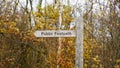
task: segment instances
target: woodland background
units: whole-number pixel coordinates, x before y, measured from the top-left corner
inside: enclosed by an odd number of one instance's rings
[[[58,30],[59,10],[59,0],[54,0],[54,4],[46,5],[45,7],[41,7],[42,1],[44,0],[39,0],[38,6],[36,7],[36,11],[33,10],[33,0],[26,0],[25,5],[21,4],[20,0],[0,0],[0,68],[56,68],[57,65],[60,65],[60,68],[74,68],[75,66],[75,38],[62,38],[62,47],[60,56],[59,58],[57,53],[59,45],[58,42],[59,42],[58,38],[38,38],[34,36],[34,32],[37,30]],[[75,17],[74,7],[76,9],[77,9],[79,14],[83,14],[84,22],[84,68],[120,68],[120,0],[107,0],[103,1],[99,0],[85,0],[85,6],[83,7],[84,11],[82,13],[81,11],[81,7],[79,4],[73,5],[69,5],[69,0],[68,0],[67,4],[63,5],[63,9],[62,18],[63,18],[62,25],[63,27],[60,29],[65,30],[75,30],[76,25],[75,27],[74,22],[71,28],[71,22],[73,22]]]

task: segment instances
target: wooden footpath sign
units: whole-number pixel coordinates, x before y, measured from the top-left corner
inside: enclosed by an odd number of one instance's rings
[[[80,14],[75,13],[77,14],[76,17],[75,24],[76,22],[76,30],[61,30],[60,28],[62,23],[62,19],[63,5],[62,4],[63,0],[60,0],[59,3],[60,10],[59,11],[59,30],[47,30],[43,31],[45,30],[42,31],[38,30],[34,32],[36,33],[34,33],[36,37],[59,37],[59,41],[58,54],[58,56],[61,52],[60,53],[61,47],[61,37],[76,37],[76,51],[75,64],[75,68],[84,68],[83,65],[84,62],[83,61],[84,58],[83,57],[84,50],[83,49],[83,30],[84,26],[83,21],[83,15],[81,16],[78,15]],[[57,68],[60,68],[59,64],[58,63]],[[76,10],[75,10],[75,12],[80,12]]]
[[[76,19],[75,23],[76,21],[76,30],[39,30],[35,31],[34,35],[37,37],[60,37],[58,38],[63,37],[76,37],[76,59],[75,57],[76,61],[75,60],[76,66],[75,64],[76,67],[74,68],[83,68],[83,52],[84,54],[83,47],[83,18],[79,17],[81,18]]]

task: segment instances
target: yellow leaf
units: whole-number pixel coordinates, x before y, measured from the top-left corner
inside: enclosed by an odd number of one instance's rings
[[[116,62],[119,63],[120,61],[120,59],[117,59]]]
[[[5,32],[7,31],[3,28],[1,30],[0,28],[0,32],[4,33]]]

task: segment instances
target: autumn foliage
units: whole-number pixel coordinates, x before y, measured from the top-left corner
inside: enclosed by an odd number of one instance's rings
[[[55,37],[53,38],[38,38],[34,36],[34,32],[37,30],[58,30],[59,12],[59,6],[56,4],[48,5],[42,8],[42,7],[38,5],[37,7],[37,11],[30,10],[30,9],[21,5],[17,0],[11,1],[6,1],[2,0],[1,2],[0,0],[0,68],[56,68],[57,65],[60,65],[60,68],[74,68],[75,66],[75,55],[76,39],[75,37],[71,38],[61,38],[62,40],[62,44],[61,53],[59,57],[57,53],[59,45],[59,43],[58,45],[59,39]],[[118,6],[118,10],[112,10],[116,8],[113,6],[117,6],[117,2],[116,0],[114,5],[110,2],[112,6],[108,6],[110,10],[108,10],[109,14],[105,11],[105,6],[100,7],[99,14],[92,11],[90,7],[90,12],[87,8],[86,11],[83,15],[84,19],[84,68],[120,68],[120,19],[119,14],[120,16],[120,10]],[[72,25],[73,27],[71,28],[71,24],[74,20],[73,11],[73,7],[72,7],[68,5],[63,5],[62,21],[62,25],[61,30],[75,30],[76,25]],[[90,5],[91,7],[94,5]]]

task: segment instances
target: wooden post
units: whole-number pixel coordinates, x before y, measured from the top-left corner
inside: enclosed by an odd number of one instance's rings
[[[84,59],[83,56],[84,51],[83,50],[83,17],[81,16],[82,17],[78,17],[76,20],[76,68],[83,68],[83,62],[84,64],[83,59]]]

